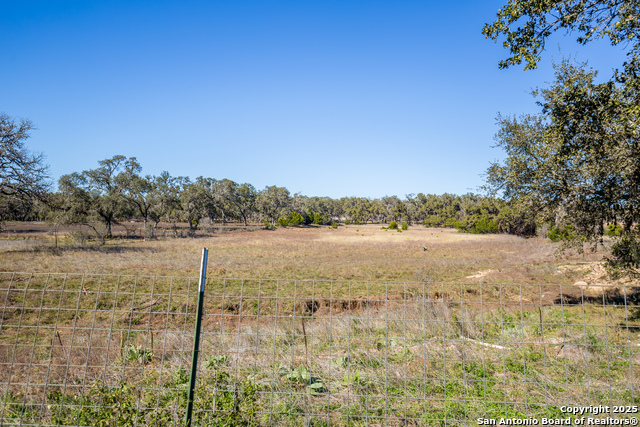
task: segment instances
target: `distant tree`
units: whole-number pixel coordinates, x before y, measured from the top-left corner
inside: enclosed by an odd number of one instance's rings
[[[273,224],[282,216],[286,216],[291,210],[291,199],[289,191],[284,187],[268,186],[257,194],[256,204],[259,212]]]
[[[89,221],[90,203],[90,195],[78,186],[78,180],[81,180],[80,174],[65,175],[60,178],[58,185],[58,192],[51,194],[47,204],[43,204],[42,209],[42,214],[45,220],[50,226],[54,236],[55,243],[55,247],[58,248],[58,237],[60,228],[67,225],[80,224],[92,227]]]
[[[339,216],[338,210],[339,210],[337,201],[334,200],[328,197],[309,197],[306,202],[306,207],[307,211],[310,209],[316,214],[320,215],[328,221],[332,218]]]
[[[186,179],[182,177],[171,177],[168,172],[164,171],[159,175],[152,178],[153,182],[153,187],[150,196],[151,205],[149,209],[149,217],[154,223],[154,229],[158,228],[158,223],[169,216],[180,207],[180,192],[181,184]]]
[[[131,209],[139,218],[143,220],[143,228],[146,230],[152,207],[154,203],[153,199],[155,182],[151,176],[141,176],[142,167],[134,156],[123,161],[123,170],[112,178],[118,192],[129,205]]]
[[[410,222],[410,217],[408,212],[406,203],[402,200],[398,200],[393,208],[392,213],[393,217],[398,220],[409,220]]]
[[[36,208],[38,199],[19,193],[20,194],[8,195],[0,195],[0,230],[2,230],[2,224],[6,221],[26,221],[32,219],[37,216]]]
[[[211,178],[209,187],[212,203],[215,208],[212,212],[216,212],[220,217],[224,225],[228,219],[234,219],[240,216],[240,214],[237,210],[236,195],[236,189],[238,184],[231,180],[227,179],[217,180]]]
[[[497,200],[500,206],[499,212],[495,218],[499,231],[504,233],[516,235],[524,237],[531,237],[536,235],[537,226],[536,221],[536,211],[533,210],[534,205],[530,203],[524,203],[520,200],[507,203],[501,200]]]
[[[183,220],[187,221],[189,225],[191,233],[195,233],[200,222],[200,221],[210,213],[210,206],[211,200],[203,181],[202,179],[194,183],[186,181],[180,195],[180,201]]]
[[[51,199],[50,209],[46,214],[47,221],[51,224],[55,234],[60,226],[75,224],[88,226],[95,234],[99,238],[104,242],[106,235],[105,231],[97,227],[95,222],[96,218],[97,200],[99,196],[90,192],[87,187],[87,182],[86,177],[81,173],[74,172],[70,174],[61,176],[58,182],[58,192],[54,194]]]
[[[257,195],[257,192],[253,186],[247,183],[239,184],[233,183],[232,191],[230,194],[230,202],[235,206],[243,221],[245,226],[247,226],[247,222],[250,215],[255,211],[255,207]]]
[[[425,217],[424,212],[421,208],[423,203],[426,198],[424,194],[420,193],[418,195],[412,194],[407,194],[404,203],[408,222],[412,224],[415,223],[420,223],[424,222]]]
[[[112,226],[118,223],[118,220],[127,216],[132,212],[130,206],[122,196],[116,177],[121,169],[127,164],[127,158],[121,155],[117,155],[112,158],[99,161],[99,167],[82,173],[83,180],[79,182],[88,190],[91,196],[91,215],[103,224],[105,229],[104,233],[106,238],[112,237]]]
[[[381,198],[380,200],[384,210],[385,220],[387,222],[393,221],[401,218],[396,218],[399,214],[401,215],[402,208],[400,208],[401,201],[398,197],[394,195],[395,196],[386,196]]]
[[[0,113],[0,230],[3,220],[14,215],[14,210],[19,206],[24,207],[34,199],[45,200],[50,186],[47,167],[43,162],[43,154],[31,154],[25,146],[25,142],[30,136],[29,132],[33,129],[33,124],[28,120],[22,120],[18,123],[4,113]]]
[[[343,209],[346,216],[349,220],[355,223],[365,223],[371,216],[371,211],[372,203],[369,199],[362,197],[349,197],[347,198],[343,198],[342,201]]]

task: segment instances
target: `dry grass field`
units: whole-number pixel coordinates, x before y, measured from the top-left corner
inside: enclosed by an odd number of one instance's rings
[[[195,425],[299,426],[432,425],[467,425],[478,418],[569,417],[559,409],[564,405],[636,405],[640,355],[640,289],[635,284],[608,282],[601,262],[606,252],[558,252],[558,244],[539,238],[526,239],[504,235],[476,235],[416,226],[401,232],[368,225],[221,232],[189,238],[162,237],[152,240],[117,238],[107,242],[78,244],[66,231],[59,236],[60,248],[56,249],[45,224],[12,224],[0,236],[0,287],[4,304],[0,321],[0,425],[180,425],[184,417],[195,309],[196,280],[177,276],[197,277],[202,247],[209,247],[208,285],[205,301]]]
[[[564,284],[583,283],[597,287],[603,280],[596,263],[604,257],[602,252],[579,254],[572,252],[558,253],[558,246],[547,239],[535,238],[527,239],[506,235],[478,235],[461,233],[452,229],[434,229],[414,226],[403,232],[384,230],[378,225],[360,225],[340,226],[337,230],[325,227],[226,232],[192,238],[163,238],[147,241],[136,239],[115,239],[103,245],[92,243],[82,246],[75,245],[68,234],[62,233],[60,239],[62,250],[52,251],[53,237],[47,233],[45,224],[31,226],[30,230],[14,233],[9,229],[0,235],[0,271],[131,274],[137,275],[186,276],[198,275],[201,247],[209,247],[209,277],[410,281],[420,281]]]

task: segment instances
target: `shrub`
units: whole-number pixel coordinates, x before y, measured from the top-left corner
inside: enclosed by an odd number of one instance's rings
[[[336,229],[338,228],[338,224],[336,222],[332,222],[330,226],[332,229]]]
[[[325,224],[330,222],[325,216],[321,214],[316,212],[315,214],[314,212],[312,223],[318,225],[320,225]]]
[[[280,227],[287,227],[289,224],[288,218],[282,217],[280,217],[277,221],[277,225]]]
[[[264,227],[269,230],[275,230],[276,227],[271,224],[270,222],[266,221],[264,223]]]
[[[292,212],[286,217],[280,217],[277,222],[277,225],[281,227],[294,226],[299,226],[305,224],[305,219],[300,213],[296,212]]]
[[[388,229],[392,230],[396,230],[398,229],[398,225],[396,221],[394,220],[392,221],[391,221],[387,228]]]
[[[487,216],[482,216],[471,231],[472,233],[481,234],[498,233],[498,226],[496,222]]]
[[[294,226],[299,226],[305,224],[305,220],[303,216],[297,212],[291,212],[289,215],[288,219],[289,221],[289,225]]]
[[[315,212],[311,209],[307,209],[309,210],[303,212],[304,224],[308,225],[313,224],[317,225],[328,224],[330,223],[330,219],[318,212]]]
[[[638,278],[640,275],[640,235],[637,230],[626,234],[617,238],[617,240],[611,247],[611,257],[606,258],[606,264],[612,277],[616,279],[622,277],[626,276]]]
[[[86,232],[81,230],[75,230],[70,232],[73,241],[76,246],[84,246],[86,245],[89,238],[89,233]]]
[[[405,221],[403,221],[401,225],[401,229],[404,230],[408,230],[408,223]]]
[[[619,236],[622,232],[622,226],[619,224],[608,224],[606,229],[604,233],[604,235],[609,236]]]
[[[428,215],[425,219],[423,225],[426,227],[438,227],[442,226],[445,222],[444,218],[434,215]]]
[[[566,241],[570,240],[574,235],[574,225],[569,224],[565,226],[550,227],[547,236],[551,241],[556,242],[563,240]]]
[[[352,223],[350,219],[345,219],[345,225],[351,225],[351,223]]]

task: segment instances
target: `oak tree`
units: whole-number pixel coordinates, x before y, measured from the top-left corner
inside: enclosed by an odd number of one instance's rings
[[[18,209],[23,210],[28,209],[34,199],[44,200],[50,187],[48,179],[48,169],[44,162],[43,154],[33,154],[25,147],[25,142],[30,136],[30,132],[33,128],[32,122],[23,119],[18,122],[5,114],[0,112],[0,228],[3,220],[14,217]]]
[[[507,4],[498,11],[495,22],[485,24],[482,31],[485,36],[496,41],[503,38],[503,47],[509,50],[511,56],[499,62],[500,69],[525,62],[525,69],[534,69],[541,58],[541,54],[545,49],[547,40],[554,32],[563,30],[569,33],[577,33],[577,43],[586,44],[597,39],[608,39],[611,44],[629,47],[627,64],[631,70],[637,70],[640,51],[640,3],[636,0],[508,0]]]
[[[538,212],[540,220],[572,225],[573,232],[566,236],[569,242],[582,247],[582,242],[601,243],[605,223],[622,224],[622,234],[613,245],[611,264],[623,267],[632,272],[640,265],[640,256],[633,255],[640,244],[637,225],[640,221],[640,117],[637,113],[638,94],[624,85],[617,85],[612,82],[596,83],[596,72],[587,68],[585,64],[574,65],[564,60],[556,69],[556,81],[548,88],[534,93],[541,98],[542,111],[536,115],[524,115],[520,117],[498,117],[499,131],[496,136],[497,146],[506,150],[506,161],[493,163],[487,171],[487,181],[492,191],[501,191],[507,200],[516,200]]]

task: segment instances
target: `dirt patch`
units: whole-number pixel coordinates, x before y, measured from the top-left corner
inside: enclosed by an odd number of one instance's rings
[[[586,291],[598,292],[601,293],[608,289],[620,286],[636,286],[640,285],[640,281],[636,280],[624,279],[611,280],[608,275],[604,262],[593,262],[589,263],[573,264],[562,265],[558,267],[558,273],[563,273],[567,272],[576,273],[583,276],[581,279],[574,282],[574,286],[578,286]]]
[[[474,279],[483,278],[487,276],[496,271],[497,270],[489,269],[487,270],[480,271],[476,274],[465,277],[469,279]]]

